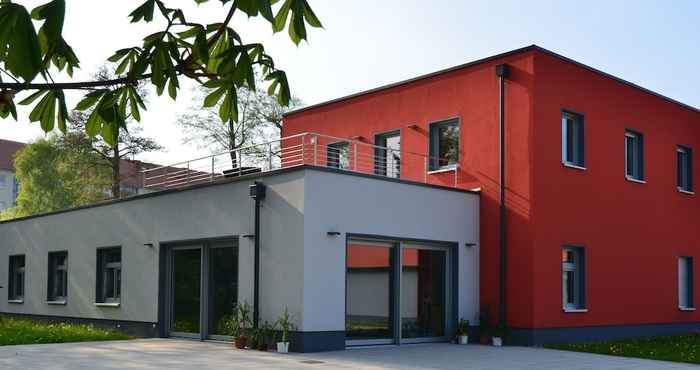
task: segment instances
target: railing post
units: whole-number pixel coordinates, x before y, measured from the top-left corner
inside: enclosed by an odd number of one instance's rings
[[[354,143],[354,163],[353,168],[354,166],[354,171],[359,172],[357,166],[358,147],[358,145],[355,141]]]
[[[211,158],[211,169],[210,182],[212,182],[214,181],[215,173],[215,155],[212,155]]]
[[[186,183],[189,184],[190,182],[190,162],[187,163],[187,168]]]
[[[238,173],[239,178],[242,174],[242,152],[239,150],[235,150],[234,153],[237,159]]]
[[[274,168],[272,168],[273,164],[272,155],[272,145],[271,141],[268,145],[268,157],[269,169],[270,171]]]
[[[430,158],[426,157],[424,159],[424,183],[428,183],[428,179],[427,181],[428,175],[428,163],[429,159]]]
[[[313,159],[314,157],[314,164],[315,166],[319,164],[317,163],[318,147],[318,138],[315,134],[313,137],[314,139],[313,144],[314,144],[313,148],[314,150],[314,154]]]

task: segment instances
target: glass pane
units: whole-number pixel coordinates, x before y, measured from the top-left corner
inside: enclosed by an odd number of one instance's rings
[[[346,339],[382,339],[393,338],[393,291],[392,287],[394,279],[392,257],[394,249],[391,244],[368,243],[357,241],[349,241],[347,248],[346,270],[347,274],[346,299]]]
[[[636,138],[627,136],[626,141],[627,145],[626,146],[626,163],[627,175],[633,177],[637,177],[636,164],[636,160],[637,162],[636,155],[637,154],[636,147]]]
[[[200,329],[200,318],[201,250],[197,248],[195,249],[177,249],[172,251],[173,279],[173,314],[171,326],[171,330],[179,332],[194,333],[199,333]]]
[[[402,262],[401,291],[402,301],[401,314],[402,338],[435,337],[441,337],[445,335],[446,284],[446,252],[441,250],[415,249],[403,249],[402,254]]]
[[[445,125],[438,128],[439,142],[438,154],[440,166],[446,166],[456,164],[458,160],[459,140],[459,125]]]
[[[231,316],[234,306],[237,302],[238,290],[238,248],[233,246],[229,247],[221,247],[211,248],[209,253],[210,257],[209,278],[209,315],[208,319],[209,327],[209,333],[213,335],[227,335],[224,324],[225,320]]]

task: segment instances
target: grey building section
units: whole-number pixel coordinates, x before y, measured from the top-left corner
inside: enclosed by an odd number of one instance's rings
[[[253,302],[253,238],[249,237],[254,231],[253,203],[248,188],[255,180],[267,185],[267,194],[261,209],[260,320],[273,322],[286,307],[293,316],[298,329],[292,338],[297,351],[313,351],[345,348],[345,236],[349,234],[376,235],[397,238],[454,242],[458,254],[456,311],[454,316],[476,320],[478,308],[478,225],[479,195],[473,193],[308,166],[302,166],[208,184],[138,196],[105,204],[0,223],[0,286],[7,286],[9,255],[26,255],[24,302],[8,303],[7,291],[0,290],[0,312],[48,319],[90,321],[106,326],[119,327],[144,336],[169,335],[169,324],[165,320],[171,304],[165,291],[169,277],[163,267],[170,247],[176,245],[199,245],[203,240],[238,239],[238,279],[238,301]],[[121,299],[118,305],[96,305],[97,248],[121,246]],[[52,251],[68,251],[68,297],[65,304],[47,304],[48,253]],[[329,235],[329,230],[339,232],[339,236]],[[477,243],[476,247],[466,247],[466,243]]]

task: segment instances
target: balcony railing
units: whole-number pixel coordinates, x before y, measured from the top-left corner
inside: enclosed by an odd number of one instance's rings
[[[368,144],[357,140],[337,137],[314,133],[303,133],[268,142],[246,146],[240,148],[169,165],[142,170],[143,188],[154,190],[163,190],[210,182],[225,178],[238,177],[245,175],[304,165],[310,165],[391,178],[398,178],[426,183],[431,183],[449,186],[457,186],[459,172],[456,165],[445,170],[430,172],[431,163],[437,166],[448,161],[418,153]]]

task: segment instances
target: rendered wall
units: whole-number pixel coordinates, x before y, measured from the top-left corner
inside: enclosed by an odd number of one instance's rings
[[[7,286],[8,270],[8,254],[26,254],[25,300],[23,304],[8,304],[6,289],[0,290],[0,312],[97,319],[123,320],[156,323],[158,318],[159,243],[247,234],[253,234],[253,202],[247,193],[252,180],[205,187],[134,199],[107,205],[16,221],[0,223],[0,286]],[[288,306],[291,312],[301,312],[303,273],[302,269],[303,223],[303,171],[296,171],[263,178],[269,189],[261,217],[263,225],[261,278],[261,319],[271,321],[277,318],[280,307]],[[117,308],[95,306],[96,247],[122,246],[122,289],[121,306]],[[68,298],[65,306],[47,304],[47,252],[58,250],[68,250]],[[253,239],[239,238],[239,301],[246,300],[252,304]],[[156,243],[153,248],[145,247],[144,243]]]

